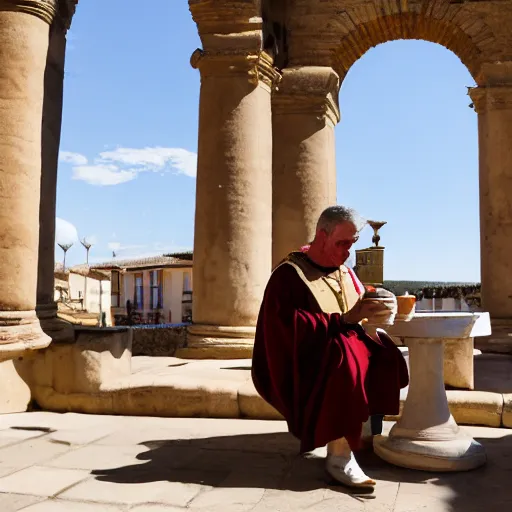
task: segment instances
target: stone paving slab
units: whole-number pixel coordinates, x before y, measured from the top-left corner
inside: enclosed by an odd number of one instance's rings
[[[512,432],[508,429],[465,427],[469,433],[485,445],[488,455],[488,465],[469,473],[437,474],[396,468],[382,461],[371,452],[360,452],[358,459],[368,474],[378,480],[376,491],[370,495],[351,492],[344,488],[327,485],[324,472],[325,447],[303,457],[298,455],[298,443],[287,431],[284,422],[276,421],[96,416],[36,412],[0,416],[0,440],[11,439],[13,431],[39,432],[40,438],[26,438],[19,434],[15,445],[0,446],[0,512],[177,512],[181,511],[228,512],[362,511],[367,512],[488,512],[512,510]],[[78,443],[57,442],[61,426],[64,433],[74,432]],[[392,424],[387,422],[384,429],[389,430]]]

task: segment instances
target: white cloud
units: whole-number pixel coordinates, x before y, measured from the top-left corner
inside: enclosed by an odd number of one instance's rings
[[[72,164],[73,165],[86,165],[88,162],[87,158],[84,155],[77,153],[66,151],[61,151],[59,154],[59,160],[63,162]]]
[[[73,168],[73,179],[77,180],[81,180],[93,185],[105,186],[110,185],[115,185],[133,180],[136,176],[136,172],[128,170],[122,170],[113,165],[91,165],[77,166]]]
[[[156,172],[173,172],[186,175],[192,177],[196,177],[197,158],[196,154],[181,148],[147,147],[142,149],[128,148],[118,148],[112,151],[108,151],[100,153],[100,160],[104,162],[111,162],[115,165],[123,164],[135,168],[139,172],[149,171]]]
[[[74,243],[78,241],[78,235],[76,227],[71,223],[58,217],[56,219],[56,236],[55,238],[57,243],[64,244]]]
[[[119,184],[133,180],[142,172],[157,172],[161,175],[168,173],[180,174],[194,178],[197,170],[197,154],[182,148],[149,147],[143,148],[120,148],[101,152],[91,165],[84,156],[76,153],[66,152],[61,152],[60,160],[73,165],[73,179],[85,181],[90,184],[102,186]]]

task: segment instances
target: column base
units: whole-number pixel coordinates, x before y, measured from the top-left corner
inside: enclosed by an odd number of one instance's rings
[[[73,342],[75,338],[74,328],[72,324],[58,317],[57,314],[58,309],[56,303],[51,304],[36,305],[36,314],[39,319],[42,329],[47,335],[51,337],[52,341],[59,343]]]
[[[195,324],[188,327],[186,346],[177,350],[176,357],[187,359],[247,359],[252,358],[252,352],[254,343],[255,327],[242,327],[218,326]]]
[[[51,338],[43,332],[38,318],[35,311],[0,311],[0,361],[18,357],[27,351],[37,350],[45,348],[51,343]]]
[[[485,464],[487,459],[484,447],[462,431],[452,439],[446,440],[413,439],[395,436],[391,433],[387,436],[375,436],[373,441],[375,453],[384,460],[394,465],[406,468],[420,470],[442,472],[467,471],[477,468]]]

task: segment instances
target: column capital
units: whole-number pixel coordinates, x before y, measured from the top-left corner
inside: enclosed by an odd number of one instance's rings
[[[31,14],[37,17],[51,25],[57,13],[59,7],[58,4],[58,0],[0,0],[0,11],[13,11]]]
[[[273,114],[315,114],[330,121],[335,126],[340,119],[338,100],[340,81],[340,77],[331,67],[323,66],[305,66],[285,69],[282,73],[282,78],[273,95]]]
[[[191,56],[191,66],[195,69],[199,69],[202,78],[210,76],[223,76],[246,75],[251,83],[257,84],[262,83],[270,89],[272,89],[281,77],[274,67],[272,58],[264,51],[251,52],[247,50],[231,50],[205,51],[200,49],[196,49]]]
[[[471,98],[473,102],[473,107],[476,112],[480,114],[492,110],[505,110],[512,109],[512,85],[496,85],[494,86],[482,86],[470,88],[468,90],[468,94]]]
[[[200,35],[207,34],[222,33],[227,34],[254,30],[262,28],[261,6],[261,0],[189,0],[189,6],[193,19],[197,25]]]

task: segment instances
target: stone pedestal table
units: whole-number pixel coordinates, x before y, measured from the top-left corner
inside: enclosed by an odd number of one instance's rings
[[[402,338],[409,350],[410,378],[410,386],[401,417],[391,430],[388,436],[378,436],[374,438],[374,450],[379,457],[395,465],[413,469],[433,471],[462,471],[477,468],[486,462],[485,448],[459,428],[450,412],[444,385],[443,372],[444,339],[458,339],[462,343],[469,342],[473,337],[490,335],[491,331],[489,313],[419,313],[409,322],[399,322],[386,330],[393,336]]]

